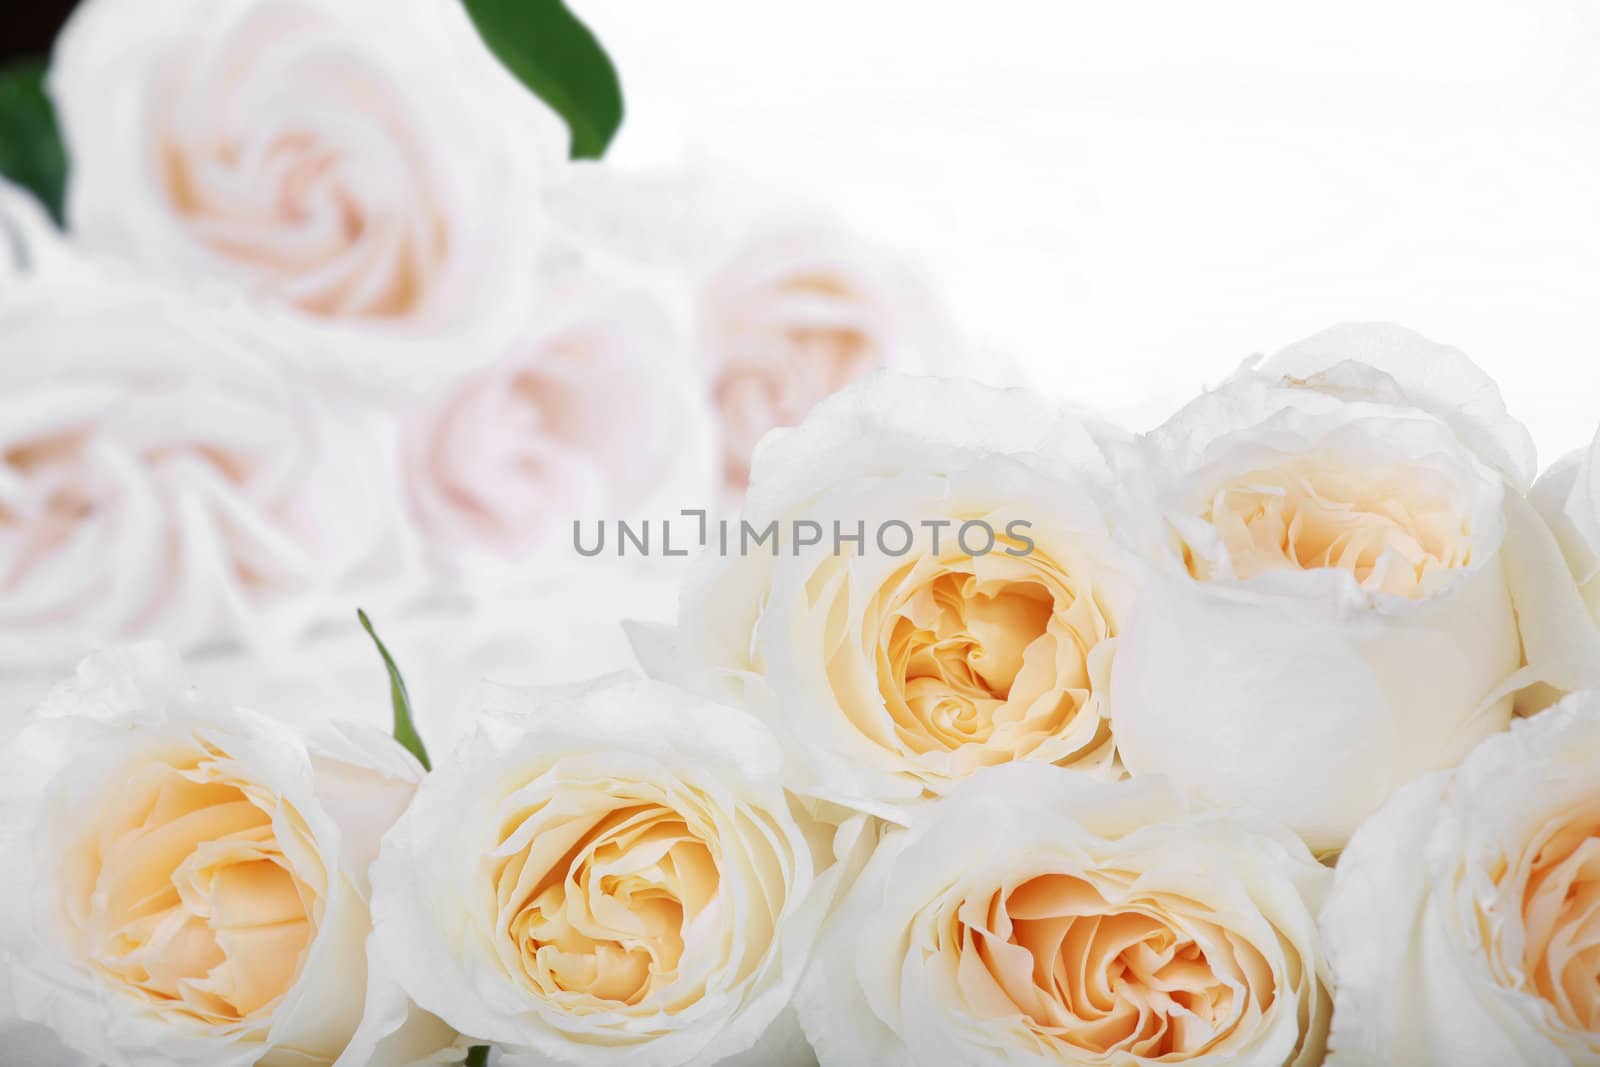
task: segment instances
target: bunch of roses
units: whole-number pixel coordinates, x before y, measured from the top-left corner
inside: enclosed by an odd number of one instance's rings
[[[1336,327],[1243,370],[1151,433],[1132,438],[1029,395],[952,380],[882,375],[848,389],[758,447],[744,513],[750,523],[916,521],[908,553],[818,543],[696,561],[677,626],[633,628],[644,679],[617,676],[567,690],[484,690],[471,699],[476,728],[429,773],[386,737],[324,722],[309,731],[200,700],[148,649],[91,659],[43,704],[8,753],[3,817],[10,895],[1,939],[19,1011],[100,1064],[420,1064],[496,1056],[506,1064],[1019,1064],[1406,1067],[1600,1063],[1600,497],[1600,447],[1560,462],[1535,484],[1532,445],[1487,378],[1459,353],[1392,326]],[[978,520],[1019,537],[977,556],[947,531]]]
[[[64,236],[19,189],[0,192],[0,672],[63,665],[101,642],[159,637],[186,652],[244,644],[276,650],[355,600],[392,605],[558,579],[571,520],[665,514],[742,490],[754,441],[770,425],[795,422],[819,398],[876,367],[919,368],[945,332],[922,290],[898,264],[837,229],[763,205],[732,213],[694,177],[647,181],[603,165],[569,163],[565,128],[487,51],[460,4],[429,0],[85,0],[58,41],[48,78],[71,161]]]

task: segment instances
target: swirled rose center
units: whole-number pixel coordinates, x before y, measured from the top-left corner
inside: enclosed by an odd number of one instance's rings
[[[1579,1032],[1600,1032],[1600,810],[1592,810],[1559,826],[1540,844],[1531,859],[1521,908],[1524,931],[1523,968],[1534,991],[1552,1005],[1562,1021]]]
[[[1248,1021],[1256,1019],[1274,1003],[1275,991],[1269,966],[1257,950],[1203,914],[1173,916],[1159,899],[1112,904],[1089,881],[1069,874],[1036,876],[986,898],[963,900],[949,926],[949,948],[960,955],[954,974],[968,1006],[981,1017],[1000,1019],[1020,1016],[1038,1036],[1098,1055],[1120,1054],[1144,1058],[1180,1060],[1203,1054]]]
[[[101,818],[72,853],[64,873],[64,901],[75,920],[90,959],[117,982],[167,1010],[221,1026],[267,1015],[298,978],[320,919],[327,878],[305,824],[291,807],[242,775],[223,752],[207,747],[134,769],[120,788],[116,811]]]
[[[1085,714],[1098,719],[1098,711],[1090,707],[1113,628],[1088,583],[1067,574],[1041,551],[1022,558],[998,552],[982,557],[922,558],[891,575],[867,606],[862,648],[874,666],[876,686],[892,733],[884,739],[908,755],[954,754],[957,774],[1024,756],[1071,731]],[[836,692],[848,695],[853,657],[842,647],[829,666]],[[1088,724],[1078,748],[1093,748],[1109,736],[1103,722]],[[871,732],[870,711],[862,708],[858,725]]]
[[[1423,597],[1452,571],[1472,563],[1471,523],[1442,493],[1433,492],[1401,473],[1385,474],[1304,463],[1256,472],[1218,489],[1204,517],[1216,532],[1227,555],[1227,570],[1191,551],[1186,556],[1193,577],[1208,581],[1224,574],[1240,580],[1275,571],[1335,568],[1352,573],[1363,589],[1411,598]]]
[[[346,49],[335,55],[329,46],[334,27],[296,4],[264,6],[221,46],[222,59],[174,77],[161,128],[158,156],[165,196],[194,239],[265,290],[315,316],[390,319],[416,314],[427,304],[450,260],[449,228],[432,173],[393,85]]]
[[[684,956],[687,929],[714,903],[720,880],[713,851],[678,812],[655,803],[579,813],[545,810],[528,814],[539,829],[524,843],[513,833],[514,850],[500,860],[493,874],[503,954],[532,992],[582,1010],[639,1004],[674,981]]]

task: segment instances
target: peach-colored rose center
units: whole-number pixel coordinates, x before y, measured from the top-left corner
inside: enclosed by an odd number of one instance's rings
[[[742,485],[748,480],[750,460],[759,439],[771,428],[796,425],[819,402],[881,364],[884,358],[875,336],[875,314],[867,300],[840,277],[820,273],[796,273],[779,278],[760,291],[742,297],[748,305],[737,310],[728,328],[725,357],[712,391],[723,421],[726,477],[730,484]]]
[[[684,954],[686,931],[714,902],[721,881],[712,849],[680,813],[658,804],[643,803],[580,812],[547,804],[527,814],[509,834],[493,873],[502,959],[534,993],[580,1011],[639,1004],[673,982]]]
[[[210,1024],[227,1025],[267,1015],[297,979],[320,920],[327,878],[303,821],[291,807],[242,776],[222,752],[204,747],[135,768],[120,786],[115,803],[71,854],[63,878],[64,901],[81,933],[81,943],[89,958],[116,981],[166,1008]]]
[[[309,11],[287,4],[264,9],[241,25],[223,48],[228,59],[202,68],[176,87],[163,118],[158,153],[165,196],[195,239],[272,295],[319,317],[390,319],[412,315],[426,306],[451,258],[449,228],[435,182],[395,88],[347,51],[330,63],[330,28]]]
[[[870,736],[876,731],[872,720],[886,710],[892,733],[882,739],[907,755],[950,754],[952,776],[1027,756],[1070,735],[1076,737],[1059,761],[1105,755],[1109,749],[1109,729],[1092,703],[1107,671],[1111,625],[1088,582],[1067,574],[1040,550],[1026,557],[1009,557],[999,549],[984,557],[921,558],[895,572],[866,607],[861,650],[874,662],[881,709],[858,707],[849,699],[853,654],[845,644],[834,653],[829,671],[843,707]]]
[[[959,954],[955,976],[968,1006],[983,1018],[1021,1017],[1035,1033],[1099,1056],[1117,1053],[1149,1059],[1184,1059],[1204,1053],[1243,1024],[1259,1019],[1276,998],[1270,967],[1258,951],[1201,913],[1174,918],[1157,899],[1113,905],[1085,879],[1063,874],[1036,876],[984,899],[962,901],[949,928],[949,948]]]
[[[1535,991],[1553,1006],[1563,1022],[1581,1032],[1600,1032],[1600,810],[1591,810],[1555,829],[1533,855],[1522,902],[1524,933],[1524,969]]]
[[[1306,463],[1253,473],[1216,491],[1205,517],[1218,533],[1231,565],[1231,577],[1244,579],[1272,571],[1340,568],[1353,574],[1363,589],[1412,598],[1424,596],[1451,570],[1468,566],[1472,560],[1470,523],[1444,499],[1399,476],[1339,469]],[[1189,551],[1187,561],[1192,574],[1203,581],[1217,577],[1216,564]]]

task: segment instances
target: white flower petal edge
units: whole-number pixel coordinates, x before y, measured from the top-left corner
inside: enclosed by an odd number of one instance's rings
[[[1600,433],[1588,448],[1576,450],[1555,463],[1536,482],[1531,495],[1533,504],[1554,532],[1591,616],[1600,624]]]
[[[1536,452],[1529,430],[1509,415],[1497,384],[1463,352],[1393,323],[1346,323],[1329,328],[1279,351],[1256,368],[1263,376],[1293,379],[1300,386],[1350,398],[1416,407],[1442,419],[1485,462],[1501,473],[1513,488],[1526,493],[1537,470]]]
[[[404,1067],[453,1046],[455,1032],[408,1006],[380,970],[369,970],[366,862],[421,778],[421,769],[397,744],[374,731],[331,729],[319,740],[252,712],[209,704],[184,687],[174,657],[157,646],[137,646],[92,657],[51,693],[5,751],[8,767],[0,823],[6,849],[4,947],[18,1010],[97,1062],[122,1067],[232,1067],[277,1062],[363,1067]]]
[[[1331,876],[1291,834],[1246,814],[1197,811],[1158,779],[1095,782],[1056,768],[1023,762],[985,771],[963,782],[908,829],[887,835],[829,928],[796,1002],[823,1067],[912,1067],[927,1064],[956,1065],[1224,1063],[1237,1067],[1308,1067],[1320,1063],[1330,1008],[1314,919]]]
[[[523,320],[542,246],[544,176],[565,159],[567,135],[555,115],[506,71],[479,38],[462,4],[429,0],[91,0],[79,6],[55,45],[49,82],[72,163],[66,210],[69,232],[88,249],[115,254],[148,268],[235,285],[274,307],[298,336],[285,355],[316,371],[420,386],[496,355]]]
[[[473,702],[481,717],[477,732],[435,769],[386,840],[374,873],[374,912],[379,955],[411,996],[473,1040],[495,1044],[510,1063],[668,1065],[709,1064],[750,1049],[785,1009],[847,865],[836,864],[819,877],[819,857],[828,855],[827,830],[797,815],[781,786],[781,753],[756,720],[654,682],[617,676],[565,690],[485,689]]]
[[[1334,851],[1392,791],[1417,775],[1455,765],[1480,739],[1506,727],[1516,695],[1542,685],[1566,691],[1600,682],[1600,644],[1550,531],[1515,485],[1524,434],[1508,421],[1481,372],[1463,370],[1460,354],[1393,327],[1369,326],[1333,330],[1267,363],[1277,374],[1246,370],[1183,409],[1144,440],[1142,463],[1150,504],[1130,510],[1156,524],[1142,532],[1152,572],[1123,637],[1112,681],[1113,729],[1129,772],[1162,774],[1218,804],[1246,804],[1271,811],[1321,851]],[[1360,353],[1375,353],[1384,370],[1352,361]]]
[[[64,247],[61,233],[32,193],[0,177],[0,299],[4,299],[6,291],[27,277],[51,271],[67,261],[68,255]]]
[[[1323,937],[1336,980],[1336,1002],[1329,1067],[1393,1063],[1432,1067],[1496,1067],[1503,1064],[1600,1064],[1600,933],[1593,928],[1600,888],[1600,694],[1585,691],[1484,742],[1457,769],[1421,778],[1400,791],[1358,831],[1341,857],[1322,919]]]

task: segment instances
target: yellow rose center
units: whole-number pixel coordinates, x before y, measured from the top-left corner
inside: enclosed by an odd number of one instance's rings
[[[1243,579],[1274,571],[1337,568],[1352,573],[1363,589],[1418,599],[1434,588],[1445,572],[1468,566],[1472,562],[1470,522],[1440,494],[1434,493],[1403,473],[1360,472],[1306,463],[1252,473],[1217,490],[1204,517],[1212,525],[1226,551],[1232,578]],[[1191,575],[1203,581],[1219,577],[1217,564],[1190,551],[1185,554]]]
[[[1600,810],[1592,810],[1557,827],[1533,852],[1522,900],[1522,918],[1524,929],[1524,970],[1535,992],[1551,1004],[1562,1021],[1579,1032],[1600,1032]]]
[[[580,1011],[639,1004],[673,982],[684,954],[686,929],[715,901],[720,879],[713,850],[682,814],[658,803],[641,803],[579,812],[549,804],[521,814],[493,871],[503,955],[534,993]]]
[[[948,942],[960,956],[955,973],[967,1004],[980,1016],[999,1019],[1020,1016],[1037,1036],[1100,1056],[1118,1054],[1146,1059],[1185,1059],[1205,1053],[1245,1023],[1259,1019],[1274,1003],[1275,989],[1269,965],[1257,950],[1201,913],[1175,916],[1159,897],[1113,905],[1085,879],[1061,873],[1034,877],[984,899],[963,901],[953,917]]]
[[[211,1024],[228,1025],[267,1014],[296,981],[320,919],[327,879],[305,825],[294,809],[242,776],[225,754],[208,746],[136,768],[118,791],[116,811],[103,817],[71,854],[63,880],[65,901],[81,932],[83,946],[94,963],[119,982],[164,1007]]]
[[[1095,695],[1098,658],[1112,634],[1111,623],[1086,581],[1070,576],[1041,551],[1025,557],[1006,556],[1003,544],[987,556],[917,560],[894,573],[867,606],[863,639],[875,666],[877,690],[893,731],[886,741],[908,755],[955,753],[955,775],[1026,756],[1080,726],[1081,738],[1062,759],[1103,751],[1109,744],[1109,728],[1089,705]],[[849,692],[850,650],[840,647],[830,667],[836,693]],[[861,724],[871,733],[867,709],[860,709]],[[1085,714],[1096,717],[1092,724],[1078,721]]]

